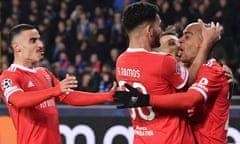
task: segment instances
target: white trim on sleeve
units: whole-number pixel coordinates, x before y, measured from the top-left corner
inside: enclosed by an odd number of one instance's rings
[[[189,89],[193,89],[196,90],[201,93],[204,98],[205,103],[207,100],[207,95],[205,91],[200,88],[196,87],[192,87],[194,86],[190,87]]]
[[[181,72],[182,70],[181,76],[184,80],[183,83],[181,83],[178,87],[177,85],[176,89],[178,89],[178,90],[183,88],[187,83],[189,76],[189,71],[185,68],[181,66]]]
[[[23,90],[15,86],[7,88],[4,92],[4,96],[6,97],[6,101],[8,102],[10,95],[17,91],[23,91]]]

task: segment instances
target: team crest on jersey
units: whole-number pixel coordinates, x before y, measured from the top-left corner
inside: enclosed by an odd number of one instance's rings
[[[181,72],[181,67],[177,62],[176,64],[176,71],[179,75]]]
[[[12,86],[12,80],[10,79],[4,79],[1,84],[3,90],[4,90]]]

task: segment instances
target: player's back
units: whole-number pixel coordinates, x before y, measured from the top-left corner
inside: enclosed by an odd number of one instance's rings
[[[188,76],[188,72],[177,64],[173,57],[165,53],[148,52],[142,49],[129,49],[121,55],[119,57],[116,64],[116,77],[119,84],[121,86],[126,82],[144,93],[152,94],[156,95],[167,94],[176,92],[176,88],[181,88],[185,85]],[[167,110],[149,106],[150,107],[142,107],[129,109],[130,115],[132,120],[132,124],[134,129],[134,144],[160,144],[173,143],[175,144],[182,143],[183,134],[189,130],[186,124],[184,112],[179,110]]]
[[[191,121],[194,129],[194,132],[199,143],[220,144],[226,144],[227,137],[226,137],[228,126],[228,122],[230,106],[229,95],[229,85],[223,71],[221,66],[212,58],[206,65],[201,66],[197,80],[198,84],[194,84],[191,88],[200,88],[206,97],[206,101],[204,104],[197,106],[195,110],[195,114]]]

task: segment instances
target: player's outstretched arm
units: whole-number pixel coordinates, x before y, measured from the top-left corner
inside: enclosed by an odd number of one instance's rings
[[[19,108],[29,107],[34,106],[52,97],[58,96],[63,93],[72,91],[74,90],[72,89],[77,87],[77,81],[75,77],[71,76],[67,76],[64,80],[62,80],[59,84],[54,87],[43,90],[29,92],[17,91],[12,94],[8,97],[8,102]]]
[[[79,106],[83,106],[94,105],[99,104],[105,102],[111,102],[113,101],[113,97],[112,97],[115,92],[117,88],[117,85],[115,81],[113,84],[113,86],[109,92],[101,93],[95,93],[79,91],[70,92],[69,94],[66,94],[65,99],[64,97],[63,102],[68,104],[70,105]]]
[[[150,105],[153,106],[161,108],[172,109],[188,109],[193,107],[197,104],[199,103],[203,103],[204,102],[204,98],[201,93],[195,90],[190,89],[186,92],[183,92],[171,94],[161,95],[151,95],[150,100]]]
[[[159,95],[153,95],[149,96],[149,94],[143,94],[139,92],[136,88],[134,88],[127,84],[125,84],[125,85],[128,90],[129,91],[116,91],[114,95],[114,101],[118,103],[118,108],[125,108],[138,107],[149,106],[149,105],[161,108],[174,109],[179,108],[183,108],[183,109],[187,108],[191,108],[197,104],[198,103],[200,103],[204,101],[203,96],[197,91],[193,90],[189,90],[186,92],[173,94]]]

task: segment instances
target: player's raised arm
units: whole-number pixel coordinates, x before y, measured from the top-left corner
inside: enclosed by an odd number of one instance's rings
[[[218,23],[214,23],[212,22],[207,28],[201,19],[199,19],[197,23],[193,23],[188,25],[183,32],[184,34],[184,36],[180,39],[180,43],[182,43],[189,37],[187,36],[192,34],[187,32],[189,31],[186,31],[189,27],[197,27],[201,33],[199,35],[199,39],[202,41],[198,52],[195,59],[193,60],[191,64],[190,63],[188,64],[185,63],[186,65],[189,69],[189,73],[188,86],[190,86],[195,80],[199,69],[202,64],[206,62],[209,57],[209,55],[214,45],[219,39],[220,34],[222,30],[222,26]]]
[[[190,90],[186,92],[181,93],[167,94],[163,96],[155,95],[143,94],[136,89],[125,83],[125,87],[129,90],[127,91],[116,91],[114,95],[114,99],[118,104],[117,108],[124,108],[139,107],[148,106],[150,105],[155,107],[171,109],[182,108],[180,109],[190,108],[196,105],[196,104],[204,101],[202,94],[197,91]]]

